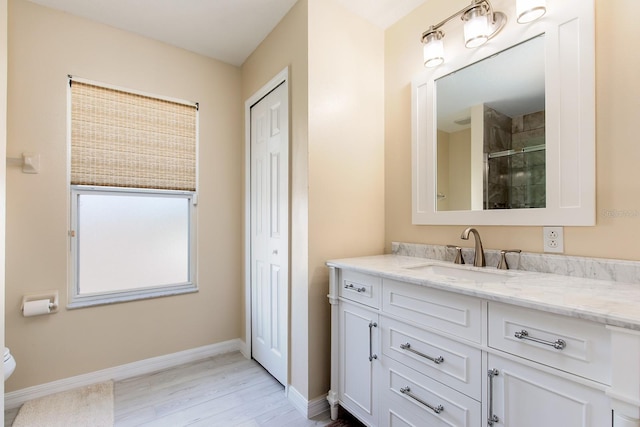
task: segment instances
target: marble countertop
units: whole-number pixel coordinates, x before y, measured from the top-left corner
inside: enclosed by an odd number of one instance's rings
[[[640,330],[640,284],[590,279],[553,274],[514,270],[509,270],[504,280],[479,282],[470,280],[429,274],[410,268],[428,264],[458,267],[449,262],[399,255],[381,255],[375,256],[340,259],[327,261],[328,266],[348,269],[372,275],[477,297],[491,301],[496,301],[621,327]],[[464,265],[460,267],[503,275],[503,271],[491,267],[479,268]]]

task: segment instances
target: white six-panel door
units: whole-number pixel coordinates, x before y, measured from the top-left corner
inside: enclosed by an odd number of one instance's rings
[[[264,367],[282,384],[287,384],[288,343],[288,260],[289,256],[288,219],[288,183],[289,179],[288,140],[288,98],[287,82],[285,81],[257,103],[251,107],[251,201],[251,303],[252,357]]]

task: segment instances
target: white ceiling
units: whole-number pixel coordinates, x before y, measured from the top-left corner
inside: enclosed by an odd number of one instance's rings
[[[245,60],[286,14],[297,0],[90,0],[29,0],[35,3],[79,16],[151,38],[238,66],[242,64]],[[346,8],[384,29],[391,25],[427,0],[336,0]]]

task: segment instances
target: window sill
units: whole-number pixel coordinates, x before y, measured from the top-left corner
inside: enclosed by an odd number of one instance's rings
[[[68,309],[76,309],[102,305],[107,305],[140,300],[152,299],[156,298],[195,293],[199,291],[198,286],[191,284],[186,285],[181,285],[173,287],[167,287],[159,289],[149,289],[109,294],[78,296],[65,307]]]

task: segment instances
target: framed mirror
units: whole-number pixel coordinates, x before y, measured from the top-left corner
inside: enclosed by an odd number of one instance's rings
[[[414,79],[412,86],[412,219],[414,224],[535,225],[595,225],[595,93],[594,0],[547,0],[547,13],[544,18],[529,25],[521,25],[510,19],[502,32],[480,49],[464,49],[453,30],[446,31],[453,47],[445,47],[452,58],[436,69],[426,70]],[[494,1],[495,8],[513,16],[513,1]]]

